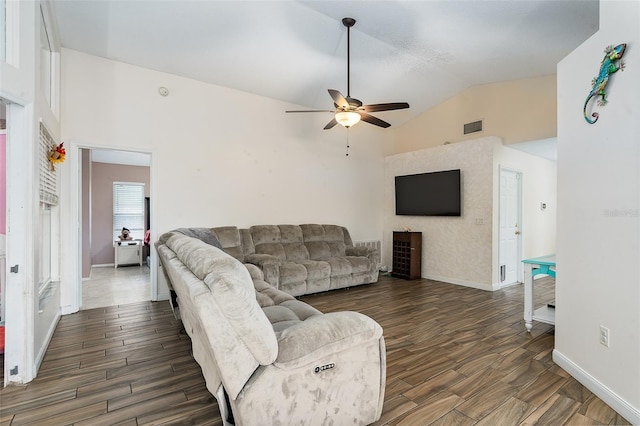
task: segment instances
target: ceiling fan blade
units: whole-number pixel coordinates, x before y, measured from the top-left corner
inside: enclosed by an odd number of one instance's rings
[[[334,102],[339,108],[347,109],[350,107],[349,104],[342,94],[338,91],[333,89],[328,89],[328,91]]]
[[[330,112],[332,113],[336,111],[332,110],[288,110],[284,112],[287,113],[299,113],[318,112]]]
[[[398,102],[394,103],[386,103],[366,105],[363,106],[358,110],[368,112],[379,112],[384,111],[404,109],[409,108],[409,104],[405,102]]]
[[[391,126],[390,123],[388,123],[378,118],[368,114],[367,113],[362,111],[358,111],[361,117],[362,121],[368,122],[369,123],[380,127],[387,128]]]
[[[334,117],[324,128],[324,130],[327,130],[333,128],[337,123],[336,119]]]

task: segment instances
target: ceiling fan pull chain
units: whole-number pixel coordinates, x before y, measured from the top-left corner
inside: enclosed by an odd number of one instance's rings
[[[349,139],[350,130],[351,129],[347,128],[347,139],[346,152],[346,156],[349,156],[349,150],[350,146]]]

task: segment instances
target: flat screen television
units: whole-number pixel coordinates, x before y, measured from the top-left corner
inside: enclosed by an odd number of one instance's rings
[[[461,216],[461,174],[460,169],[401,176],[395,176],[395,191],[396,215],[425,216]]]

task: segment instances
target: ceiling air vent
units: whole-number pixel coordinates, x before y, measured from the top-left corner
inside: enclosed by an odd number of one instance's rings
[[[466,135],[467,134],[478,132],[482,131],[482,120],[472,122],[465,124],[464,125],[463,133]]]

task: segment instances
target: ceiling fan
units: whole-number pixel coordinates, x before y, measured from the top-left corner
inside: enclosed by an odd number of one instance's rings
[[[350,97],[350,29],[355,25],[356,19],[346,17],[341,20],[343,24],[347,29],[347,95],[345,98],[338,90],[332,89],[327,89],[334,102],[335,110],[300,110],[286,111],[286,113],[321,112],[331,112],[335,114],[334,118],[324,127],[325,130],[333,128],[337,123],[347,128],[351,127],[361,120],[380,127],[386,128],[391,127],[389,123],[382,120],[369,114],[371,112],[377,112],[410,108],[407,102],[386,103],[365,105],[364,106],[360,100]]]

